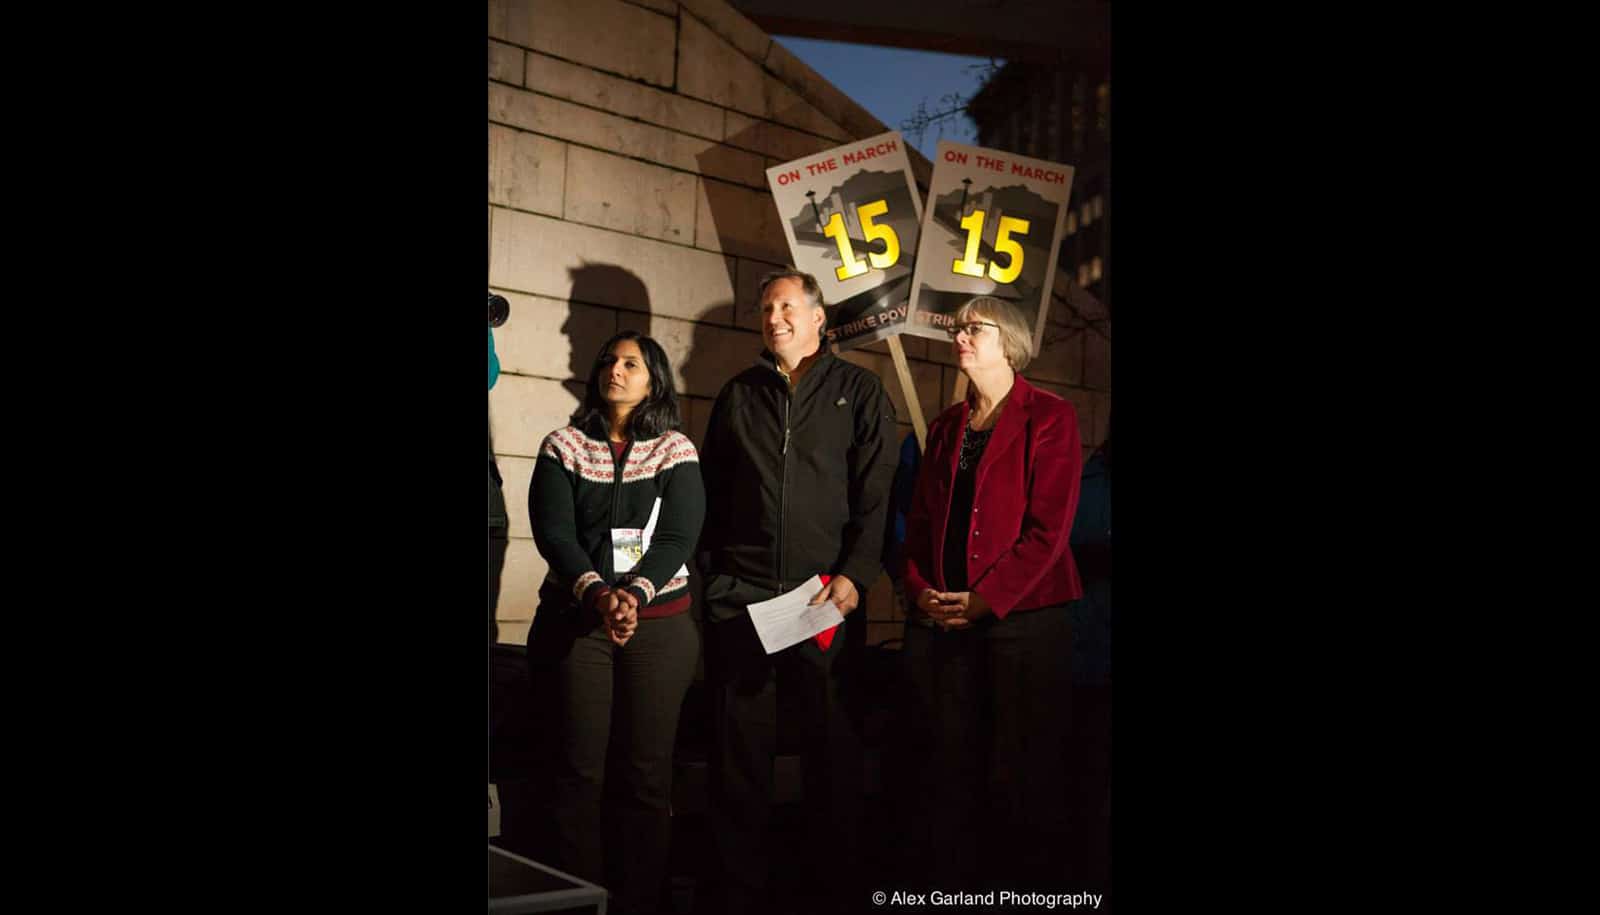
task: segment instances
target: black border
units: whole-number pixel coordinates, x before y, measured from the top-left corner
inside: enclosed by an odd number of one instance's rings
[[[1391,198],[1371,174],[1388,160],[1382,145],[1353,142],[1379,123],[1382,72],[1352,66],[1350,36],[1325,23],[1276,19],[1240,10],[1165,9],[1150,17],[1119,6],[1113,20],[1113,233],[1116,297],[1113,384],[1117,432],[1118,618],[1115,635],[1113,894],[1124,912],[1178,911],[1197,904],[1226,911],[1277,911],[1340,898],[1392,812],[1375,784],[1384,770],[1369,732],[1381,719],[1372,698],[1398,686],[1372,663],[1370,651],[1402,630],[1378,558],[1398,531],[1385,522],[1404,497],[1381,419],[1393,377],[1369,352],[1402,313],[1383,271],[1365,272]]]
[[[470,5],[426,10],[318,10],[313,20],[240,22],[229,26],[228,79],[195,80],[217,118],[208,153],[224,163],[198,192],[206,255],[193,258],[213,303],[200,351],[225,367],[206,388],[218,421],[234,431],[191,459],[208,473],[209,537],[222,539],[212,607],[199,628],[206,652],[225,658],[193,691],[217,706],[198,723],[209,761],[229,730],[227,758],[205,766],[206,788],[186,793],[202,811],[231,876],[230,899],[282,896],[301,907],[383,911],[480,911],[487,897],[488,649],[484,613],[484,450],[487,432],[482,301],[487,285],[486,8]]]

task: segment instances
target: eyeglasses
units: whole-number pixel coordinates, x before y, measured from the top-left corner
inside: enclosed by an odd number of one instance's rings
[[[982,321],[976,321],[946,327],[946,331],[952,339],[964,332],[970,339],[975,339],[981,334],[984,326],[999,328],[997,323]]]

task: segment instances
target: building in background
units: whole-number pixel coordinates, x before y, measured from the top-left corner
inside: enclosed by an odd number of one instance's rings
[[[965,108],[977,127],[979,145],[1072,165],[1075,170],[1059,268],[1111,310],[1110,180],[1111,92],[1109,68],[1101,62],[1044,64],[1031,61],[1012,60],[996,71]]]

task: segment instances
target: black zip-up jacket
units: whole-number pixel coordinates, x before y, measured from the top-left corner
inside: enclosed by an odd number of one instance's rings
[[[844,574],[863,595],[880,574],[882,543],[889,495],[896,466],[894,409],[877,375],[825,352],[802,376],[792,396],[770,353],[764,351],[755,365],[731,379],[718,394],[706,432],[701,464],[707,485],[707,516],[700,544],[701,563],[708,575],[729,575],[774,592],[789,591],[815,574]],[[711,606],[711,619],[728,618],[730,610]]]

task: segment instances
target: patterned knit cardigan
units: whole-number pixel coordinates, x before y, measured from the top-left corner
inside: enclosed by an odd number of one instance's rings
[[[705,513],[705,500],[697,450],[686,436],[674,430],[653,439],[632,442],[619,458],[614,459],[608,442],[592,438],[577,428],[570,425],[549,434],[541,445],[528,497],[536,547],[549,564],[549,575],[541,592],[541,605],[554,601],[582,603],[588,591],[605,586],[633,589],[642,607],[663,604],[685,596],[688,578],[680,575],[699,537]],[[649,547],[631,571],[618,574],[613,561],[612,529],[645,530],[658,498],[661,505]]]

